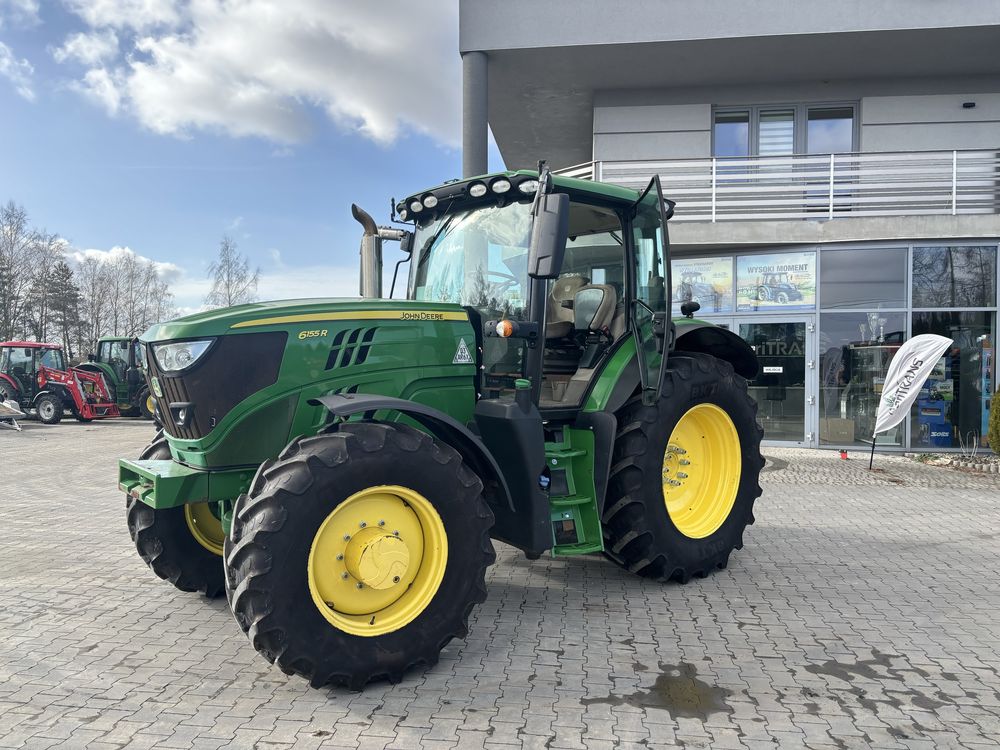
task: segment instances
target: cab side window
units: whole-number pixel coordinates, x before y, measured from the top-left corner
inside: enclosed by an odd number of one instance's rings
[[[63,370],[63,359],[61,350],[48,349],[42,352],[40,359],[39,364],[45,367],[56,370]]]

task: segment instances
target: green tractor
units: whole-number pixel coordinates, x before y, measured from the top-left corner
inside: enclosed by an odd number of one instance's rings
[[[77,369],[102,373],[113,391],[121,416],[141,417],[150,420],[154,418],[155,402],[148,385],[141,366],[142,346],[137,338],[121,337],[103,337],[98,340],[97,354],[88,354],[88,361],[79,365]]]
[[[443,184],[398,203],[393,215],[412,229],[380,227],[355,205],[354,214],[364,227],[361,254],[362,299],[325,299],[258,303],[203,312],[154,326],[141,337],[144,366],[165,430],[136,460],[121,460],[118,486],[127,494],[128,527],[139,553],[154,573],[186,591],[226,595],[236,620],[261,656],[314,685],[338,684],[357,689],[375,678],[398,681],[409,667],[433,664],[449,640],[466,636],[470,610],[486,598],[485,573],[495,559],[492,539],[518,547],[529,558],[600,553],[637,576],[682,583],[726,566],[732,550],[741,548],[759,488],[761,429],[746,384],[759,367],[752,349],[735,334],[689,317],[671,323],[667,220],[672,210],[655,178],[642,195],[621,187],[554,176],[546,170],[507,172]],[[399,239],[410,269],[405,301],[381,298],[382,242]]]

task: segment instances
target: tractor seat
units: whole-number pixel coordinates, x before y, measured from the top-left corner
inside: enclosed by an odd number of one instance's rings
[[[574,312],[572,308],[563,306],[563,302],[574,300],[577,292],[588,284],[589,279],[579,275],[569,275],[557,279],[553,284],[547,300],[545,339],[559,339],[568,337],[572,334],[574,327]]]

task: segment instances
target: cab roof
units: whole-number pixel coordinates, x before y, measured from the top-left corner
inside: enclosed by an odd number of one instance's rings
[[[421,200],[429,194],[433,194],[440,204],[446,201],[459,201],[465,204],[483,204],[495,201],[499,198],[509,200],[506,195],[502,197],[493,194],[489,187],[500,178],[505,178],[513,185],[508,192],[519,200],[526,200],[531,195],[517,195],[517,185],[526,180],[536,180],[540,174],[534,170],[516,170],[491,173],[474,177],[451,181],[414,193],[397,204],[396,210],[407,208],[414,200]],[[640,195],[637,191],[613,184],[562,176],[552,173],[554,191],[568,193],[572,196],[588,198],[597,203],[611,204],[617,207],[630,205],[637,201]],[[487,186],[487,192],[479,197],[473,197],[469,191],[469,187],[479,183]],[[409,219],[418,218],[411,214]]]
[[[6,341],[4,342],[0,342],[0,347],[25,348],[54,349],[60,350],[63,348],[61,344],[56,344],[40,342],[12,341]]]

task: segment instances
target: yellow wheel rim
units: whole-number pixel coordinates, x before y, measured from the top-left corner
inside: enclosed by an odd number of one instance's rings
[[[737,431],[729,415],[717,406],[708,403],[695,405],[683,415],[671,433],[663,461],[662,481],[664,501],[672,522],[681,533],[692,538],[703,538],[715,533],[728,517],[736,500],[742,468],[741,446]]]
[[[320,612],[332,625],[345,632],[361,636],[377,636],[400,629],[418,617],[432,601],[443,579],[447,562],[447,535],[441,518],[428,500],[413,490],[399,486],[376,486],[356,493],[339,504],[321,524],[313,540],[308,560],[308,584],[313,601]]]
[[[146,400],[146,408],[149,413],[153,414],[155,410],[155,403],[153,397],[149,395]]]
[[[221,522],[214,514],[209,503],[184,504],[184,516],[189,530],[197,542],[206,549],[219,556],[223,556],[223,546],[225,539],[225,534]]]

